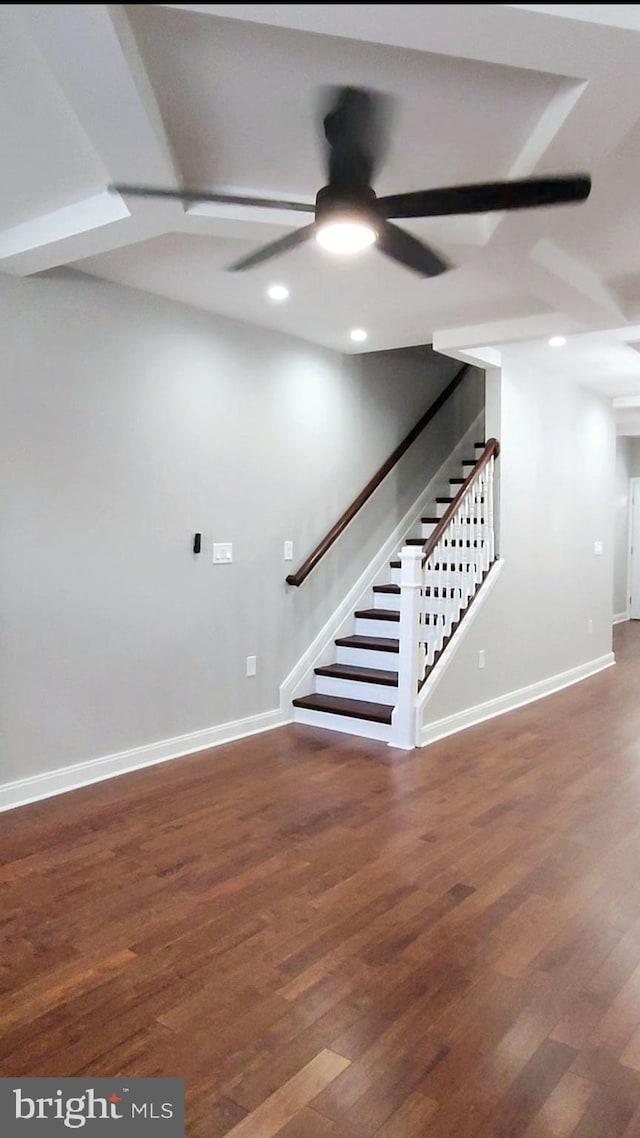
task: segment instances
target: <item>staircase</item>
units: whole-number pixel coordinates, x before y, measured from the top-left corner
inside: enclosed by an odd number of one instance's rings
[[[392,716],[398,700],[401,602],[401,562],[399,554],[389,565],[388,581],[372,586],[372,606],[354,612],[354,634],[335,639],[335,662],[315,668],[315,691],[293,700],[294,721],[389,742],[392,738]],[[421,580],[420,593],[420,655],[419,684],[424,683],[480,585],[493,555],[487,556],[488,528],[485,524],[483,488],[473,499],[473,509],[448,527],[445,542],[438,542],[435,561],[428,560]],[[410,534],[403,543],[404,548],[416,547],[421,551],[481,458],[486,444],[478,441],[474,446],[475,454],[462,462],[460,476],[449,478],[449,495],[436,497],[430,516],[422,517],[418,533]]]

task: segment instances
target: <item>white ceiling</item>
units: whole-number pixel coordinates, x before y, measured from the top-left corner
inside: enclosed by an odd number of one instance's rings
[[[35,5],[0,5],[0,136],[4,172],[0,190],[0,271],[21,276],[66,266],[346,351],[356,350],[347,334],[357,324],[370,334],[359,350],[381,349],[429,341],[464,357],[499,352],[502,344],[520,344],[539,354],[540,365],[580,379],[612,396],[640,402],[640,353],[628,345],[640,338],[640,212],[636,205],[640,171],[640,102],[637,95],[637,61],[640,56],[640,5]],[[305,214],[224,206],[195,206],[119,197],[106,191],[110,181],[232,190],[312,200],[325,179],[319,118],[326,85],[370,86],[393,96],[392,139],[375,187],[381,193],[548,173],[591,172],[594,191],[584,205],[478,217],[441,218],[401,224],[428,239],[456,265],[451,272],[425,282],[371,249],[349,261],[335,261],[313,242],[253,271],[229,275],[226,264],[310,218]],[[288,284],[291,299],[277,306],[265,297],[266,286],[275,281]],[[563,353],[549,354],[545,339],[562,330],[569,338]]]

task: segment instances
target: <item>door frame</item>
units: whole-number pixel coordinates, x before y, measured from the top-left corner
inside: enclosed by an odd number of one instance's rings
[[[631,615],[631,593],[632,571],[632,562],[633,558],[640,558],[640,534],[637,535],[636,548],[632,556],[633,538],[634,500],[637,494],[637,499],[640,507],[640,477],[633,477],[629,479],[629,506],[627,575],[626,610],[628,614],[628,619],[640,619],[640,597],[638,601],[639,610],[638,617],[633,618]]]

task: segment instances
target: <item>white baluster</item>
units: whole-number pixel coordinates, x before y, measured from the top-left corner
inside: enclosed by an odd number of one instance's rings
[[[415,707],[420,676],[420,659],[419,640],[421,631],[420,620],[422,604],[421,593],[423,585],[422,559],[423,555],[422,547],[406,546],[401,549],[399,647],[398,670],[398,702],[392,716],[391,745],[404,749],[412,749],[416,744],[416,718]]]

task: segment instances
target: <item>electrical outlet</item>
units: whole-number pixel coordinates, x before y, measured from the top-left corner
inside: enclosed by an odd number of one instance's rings
[[[213,543],[213,564],[226,564],[231,563],[233,559],[232,552],[232,543]]]
[[[248,656],[246,666],[246,673],[247,677],[254,676],[256,675],[256,666],[257,660],[256,656]]]
[[[478,668],[482,670],[485,666],[485,650],[481,649],[478,653]]]
[[[293,560],[293,541],[284,541],[284,560],[289,561]]]

